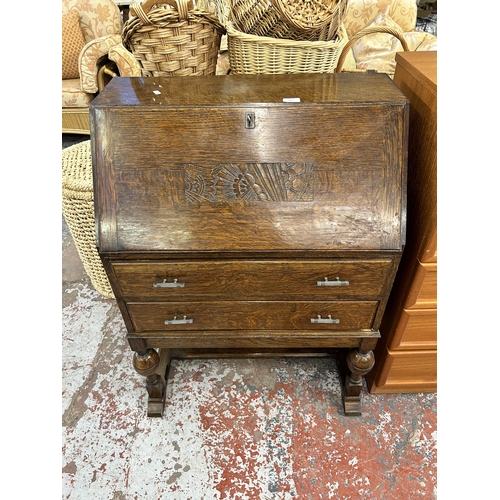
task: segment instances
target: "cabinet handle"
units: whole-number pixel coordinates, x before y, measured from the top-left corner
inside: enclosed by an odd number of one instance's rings
[[[338,324],[340,323],[340,319],[334,319],[330,316],[332,315],[328,315],[328,318],[322,318],[321,315],[318,315],[317,318],[311,318],[311,323],[315,323],[334,324]]]
[[[183,318],[179,319],[177,319],[177,316],[174,316],[172,320],[165,320],[164,323],[166,325],[187,324],[191,324],[193,323],[193,319],[191,318],[187,318],[184,314]]]
[[[349,286],[349,281],[341,281],[339,277],[336,277],[334,281],[330,281],[327,276],[326,278],[325,276],[324,281],[317,281],[317,286]]]
[[[167,282],[166,278],[162,282],[158,282],[153,284],[153,287],[158,288],[171,288],[184,287],[186,283],[180,282],[178,282],[178,279],[175,279],[171,282]]]

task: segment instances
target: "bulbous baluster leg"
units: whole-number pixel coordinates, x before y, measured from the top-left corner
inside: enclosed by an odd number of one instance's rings
[[[347,365],[351,373],[346,375],[343,387],[343,392],[342,396],[344,405],[344,410],[346,415],[351,416],[361,415],[361,391],[363,386],[362,381],[362,377],[366,375],[373,367],[375,363],[375,358],[372,350],[351,349],[347,357]]]
[[[165,381],[157,372],[160,365],[160,356],[156,350],[152,348],[148,348],[143,351],[134,352],[133,363],[134,369],[141,375],[146,377],[146,388],[149,396],[147,414],[150,417],[161,417],[163,413],[164,403],[165,403],[166,385]]]

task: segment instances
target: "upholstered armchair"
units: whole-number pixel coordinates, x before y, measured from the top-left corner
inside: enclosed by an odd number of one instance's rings
[[[90,103],[98,93],[113,76],[119,74],[119,68],[108,59],[108,52],[115,45],[121,43],[122,18],[118,7],[113,0],[62,0],[62,133],[70,133],[89,134],[89,117],[88,108]]]
[[[385,26],[396,29],[402,33],[410,51],[422,51],[437,50],[437,37],[425,32],[415,30],[417,18],[417,0],[349,0],[344,23],[349,40],[356,40],[352,43],[350,53],[343,66],[344,70],[350,71],[363,70],[373,70],[393,76],[395,71],[395,53],[404,49],[397,38],[387,33],[376,33],[360,36],[370,28]]]

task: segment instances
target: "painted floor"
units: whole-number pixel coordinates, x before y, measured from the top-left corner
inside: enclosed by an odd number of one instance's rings
[[[213,500],[363,499],[382,500],[437,499],[437,394],[370,395],[365,388],[363,395],[363,416],[345,417],[342,410],[339,375],[334,360],[322,358],[274,359],[174,360],[169,375],[164,417],[147,418],[144,380],[132,368],[132,353],[125,339],[126,329],[115,302],[98,295],[85,273],[70,233],[63,219],[62,226],[62,360],[62,499],[133,500]]]

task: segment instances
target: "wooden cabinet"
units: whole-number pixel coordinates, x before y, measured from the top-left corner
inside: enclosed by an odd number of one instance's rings
[[[408,100],[386,75],[241,75],[169,79],[151,78],[114,78],[90,106],[98,248],[127,327],[136,370],[145,377],[149,396],[148,415],[162,415],[168,362],[175,356],[341,355],[347,368],[343,385],[343,398],[346,415],[360,414],[362,378],[373,366],[379,326],[400,259],[405,237]]]
[[[410,100],[410,119],[408,157],[408,219],[407,242],[394,285],[380,329],[382,338],[377,346],[375,367],[367,377],[368,385],[372,393],[410,392],[435,392],[437,388],[437,161],[436,157],[437,143],[437,86],[436,79],[437,51],[397,53],[397,63],[394,82]]]

